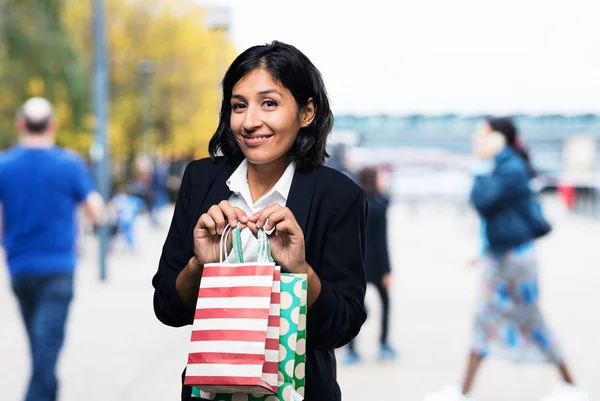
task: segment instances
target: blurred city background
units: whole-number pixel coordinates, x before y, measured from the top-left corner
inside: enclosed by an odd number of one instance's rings
[[[457,384],[462,377],[476,303],[479,270],[468,265],[478,251],[479,224],[467,200],[471,185],[472,135],[484,115],[512,115],[539,175],[543,206],[555,230],[539,244],[542,307],[550,324],[556,331],[579,386],[588,391],[592,400],[600,396],[600,316],[594,308],[600,304],[597,241],[600,231],[600,4],[595,0],[551,1],[441,1],[388,3],[384,1],[349,3],[307,1],[300,3],[237,0],[208,2],[188,0],[0,0],[0,150],[18,143],[14,122],[19,106],[29,97],[42,96],[53,102],[60,125],[57,144],[76,151],[86,160],[107,203],[125,184],[145,202],[135,228],[135,247],[106,231],[96,232],[81,218],[77,283],[64,352],[60,360],[61,400],[162,400],[178,398],[181,371],[185,364],[190,328],[174,329],[161,325],[153,314],[151,277],[155,273],[183,169],[190,160],[204,157],[217,122],[220,80],[229,63],[245,48],[277,39],[297,46],[322,71],[331,99],[336,122],[328,144],[333,158],[354,173],[364,166],[377,166],[384,173],[385,191],[393,201],[387,216],[393,276],[390,340],[399,354],[395,361],[376,362],[379,304],[373,288],[367,294],[370,315],[357,343],[365,362],[346,367],[341,349],[338,367],[344,400],[416,399],[447,384]],[[17,401],[23,393],[28,379],[29,359],[26,338],[6,268],[0,272],[0,400]],[[486,363],[473,395],[480,400],[537,400],[558,382],[558,375],[550,366],[515,366],[492,360]]]

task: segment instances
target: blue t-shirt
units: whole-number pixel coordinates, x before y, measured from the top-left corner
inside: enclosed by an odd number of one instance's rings
[[[93,189],[92,178],[82,158],[74,152],[55,147],[49,148],[32,148],[16,146],[0,154],[0,200],[3,216],[3,245],[6,251],[9,269],[12,276],[39,275],[73,272],[76,264],[76,211],[78,204],[85,200]]]

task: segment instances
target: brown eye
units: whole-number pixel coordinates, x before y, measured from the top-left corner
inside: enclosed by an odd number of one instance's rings
[[[263,105],[267,107],[273,107],[277,106],[277,102],[276,102],[272,100],[267,100],[263,102]]]

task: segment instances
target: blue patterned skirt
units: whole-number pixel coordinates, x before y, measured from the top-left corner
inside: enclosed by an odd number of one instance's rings
[[[561,363],[560,350],[539,309],[538,266],[534,247],[528,244],[498,256],[488,254],[485,258],[485,268],[482,274],[482,284],[479,307],[476,314],[472,342],[472,350],[483,356],[493,355],[517,362],[534,362]]]

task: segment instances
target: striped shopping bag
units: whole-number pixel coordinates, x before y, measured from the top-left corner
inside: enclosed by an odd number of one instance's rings
[[[254,263],[224,263],[226,253],[224,249],[230,229],[226,228],[222,238],[220,263],[205,265],[201,282],[192,330],[186,375],[184,383],[206,392],[272,394],[277,393],[279,351],[280,291],[280,270],[274,263],[268,262],[266,247],[259,248],[259,260]],[[242,252],[239,243],[235,251]],[[243,260],[240,253],[237,260]]]
[[[280,296],[279,309],[280,313],[279,332],[279,353],[277,394],[271,395],[240,393],[211,393],[194,388],[192,392],[192,397],[216,401],[302,401],[304,396],[305,380],[306,348],[306,323],[307,301],[307,274],[280,273]],[[269,259],[271,254],[270,247],[266,236],[259,236],[259,243],[259,249],[266,245],[268,251]],[[237,255],[236,259],[243,262],[243,255]],[[234,234],[234,249],[236,243]],[[260,241],[266,241],[261,245]]]

